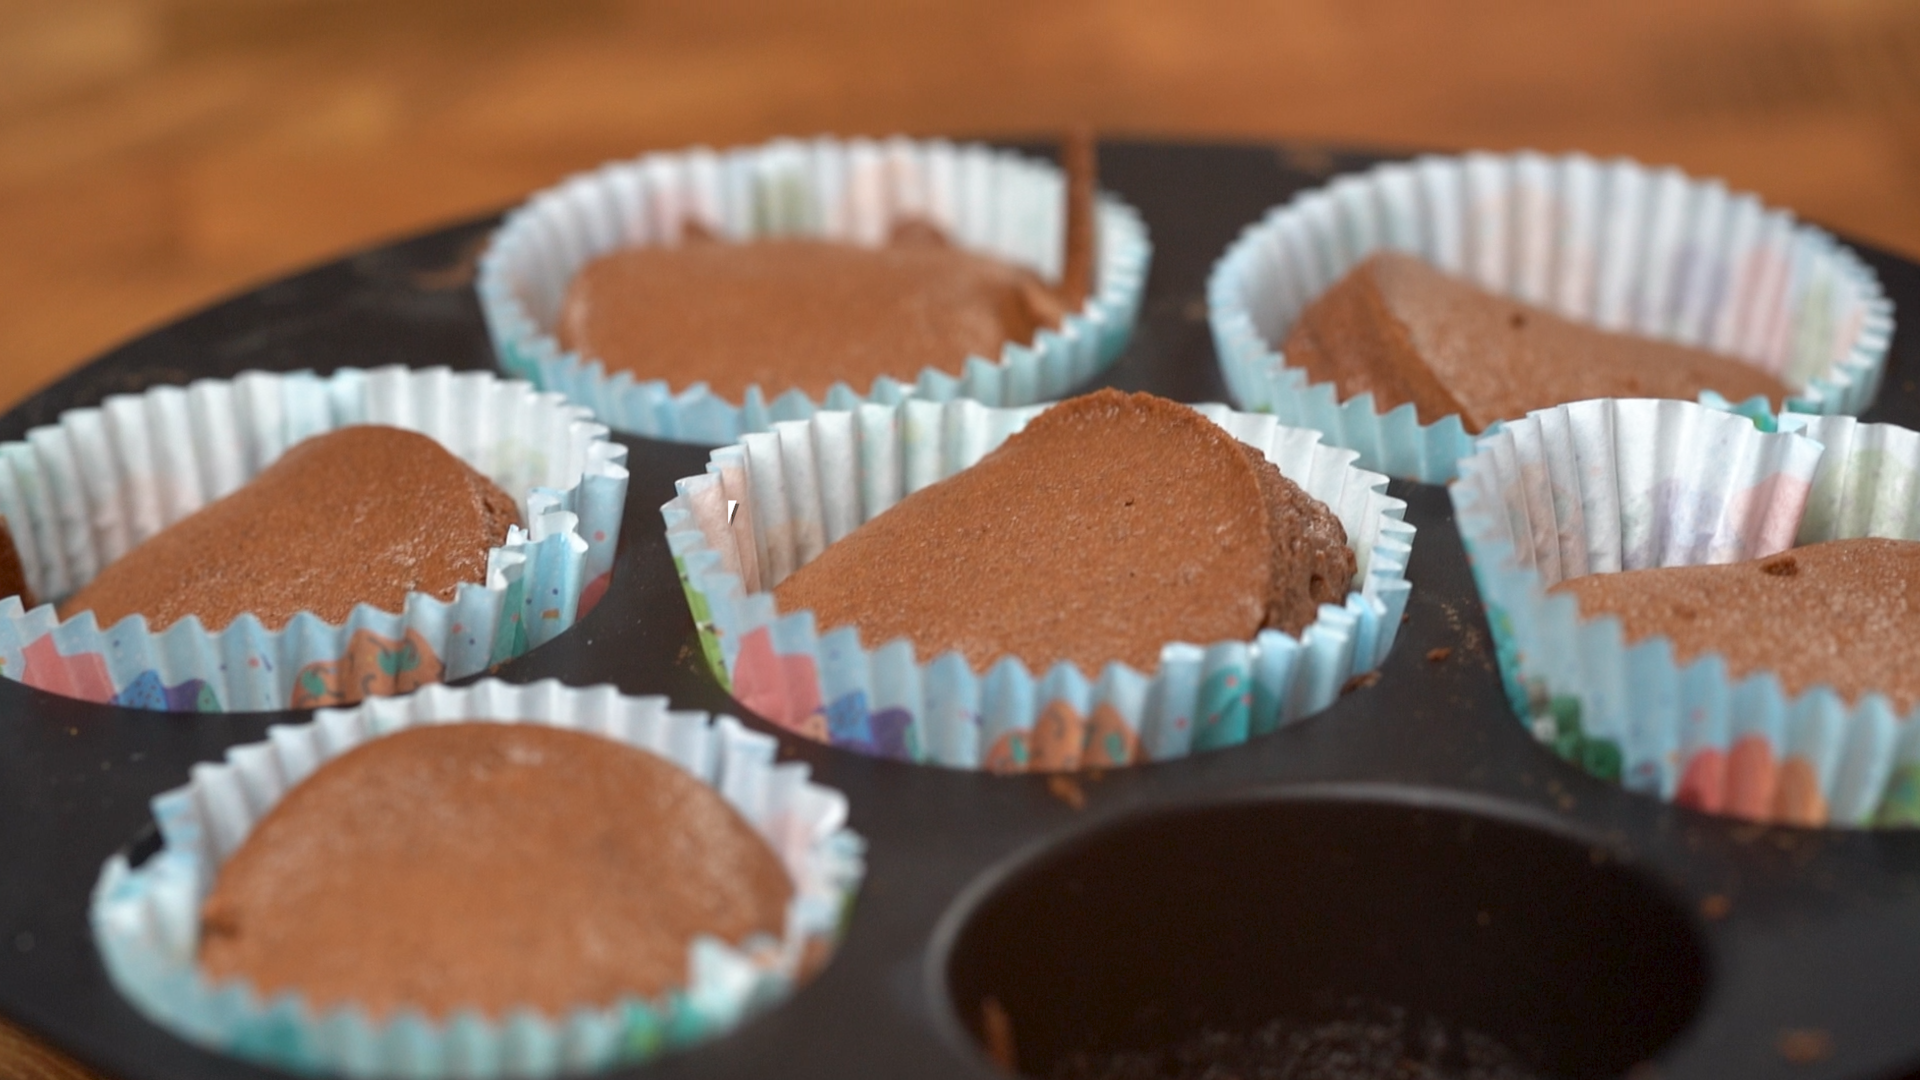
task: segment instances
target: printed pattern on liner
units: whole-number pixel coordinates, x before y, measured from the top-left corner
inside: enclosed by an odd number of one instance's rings
[[[492,373],[392,367],[365,371],[349,368],[330,375],[255,373],[110,397],[99,407],[79,409],[0,447],[0,503],[40,606],[28,611],[17,596],[0,600],[0,676],[82,700],[168,711],[251,711],[347,704],[481,672],[550,640],[590,609],[604,591],[612,568],[627,489],[626,452],[584,409]],[[489,552],[485,584],[461,584],[451,602],[414,592],[400,613],[361,605],[339,626],[302,611],[276,632],[246,614],[215,633],[190,616],[155,634],[137,614],[103,629],[90,611],[61,622],[53,605],[147,537],[241,486],[300,440],[357,422],[390,425],[426,433],[516,498],[525,525]]]
[[[1877,393],[1892,333],[1893,311],[1873,270],[1829,234],[1715,182],[1628,161],[1522,152],[1422,158],[1337,178],[1326,186],[1301,193],[1243,232],[1215,266],[1208,285],[1210,321],[1225,380],[1236,403],[1327,434],[1330,444],[1357,449],[1361,466],[1424,482],[1446,483],[1475,446],[1456,415],[1422,426],[1409,403],[1382,414],[1369,392],[1341,401],[1333,383],[1309,384],[1305,369],[1289,367],[1278,348],[1305,307],[1366,256],[1380,249],[1405,250],[1487,289],[1605,329],[1665,339],[1740,357],[1802,389],[1786,409],[1821,414],[1858,414]],[[1739,410],[1765,413],[1768,406],[1756,399]]]
[[[623,433],[690,443],[727,444],[780,420],[803,419],[820,408],[845,409],[864,401],[894,403],[911,396],[940,401],[963,398],[998,406],[1021,406],[1058,398],[1105,369],[1125,348],[1137,318],[1152,248],[1137,211],[1109,195],[1098,198],[1095,292],[1057,331],[1041,329],[1032,345],[1008,343],[999,357],[954,358],[958,376],[932,369],[879,379],[865,391],[837,383],[820,403],[796,389],[768,398],[754,387],[742,402],[724,401],[698,382],[675,393],[664,380],[639,380],[562,349],[552,331],[568,284],[586,262],[617,247],[677,243],[690,221],[727,240],[810,235],[871,246],[883,242],[896,218],[928,219],[960,244],[1058,279],[1062,258],[1062,173],[1051,165],[980,145],[895,140],[779,140],[757,147],[652,154],[571,177],[509,214],[480,263],[476,288],[502,368],[591,408],[597,417]]]
[[[1920,435],[1891,425],[1862,424],[1850,417],[1783,416],[1781,433],[1763,432],[1747,419],[1685,402],[1605,399],[1542,410],[1482,437],[1450,491],[1513,707],[1541,741],[1588,772],[1646,794],[1713,813],[1800,825],[1873,826],[1920,824],[1920,723],[1894,714],[1884,696],[1870,693],[1851,706],[1825,686],[1791,698],[1770,672],[1732,679],[1723,660],[1709,654],[1682,666],[1664,636],[1626,644],[1617,618],[1582,618],[1572,597],[1545,592],[1554,583],[1587,573],[1763,558],[1799,544],[1866,536],[1920,540],[1920,516],[1913,513],[1913,483],[1920,470]]]
[[[715,451],[704,475],[679,481],[677,497],[663,507],[668,538],[712,671],[743,705],[798,734],[861,753],[952,767],[1013,772],[1098,768],[1171,758],[1244,741],[1331,705],[1348,679],[1374,669],[1392,646],[1410,590],[1404,574],[1415,530],[1402,520],[1406,504],[1385,494],[1385,477],[1352,467],[1353,452],[1320,445],[1318,433],[1283,427],[1273,418],[1202,405],[1197,410],[1238,439],[1260,449],[1284,474],[1336,512],[1359,566],[1344,606],[1326,605],[1298,638],[1269,629],[1250,641],[1167,644],[1152,676],[1115,662],[1091,677],[1068,662],[1038,674],[1010,656],[979,675],[955,652],[921,665],[906,639],[864,647],[851,626],[817,634],[811,612],[777,613],[771,593],[778,567],[795,567],[901,498],[977,462],[1042,409],[996,409],[969,402],[910,402],[820,413]]]
[[[224,763],[195,765],[190,784],[155,797],[151,806],[165,845],[137,868],[117,853],[104,866],[90,905],[94,938],[112,982],[142,1013],[174,1034],[203,1046],[295,1072],[377,1077],[555,1076],[635,1064],[729,1031],[748,1015],[780,1001],[835,942],[863,874],[863,842],[845,826],[849,807],[843,794],[810,782],[804,763],[775,764],[776,741],[723,716],[669,711],[664,697],[623,697],[610,685],[576,690],[551,680],[521,686],[487,679],[466,688],[429,687],[404,699],[373,699],[354,710],[322,710],[310,724],[272,726],[266,741],[229,749]],[[493,1019],[469,1010],[437,1022],[409,1010],[375,1020],[349,1005],[317,1015],[293,993],[262,1001],[243,981],[212,984],[196,965],[201,907],[219,866],[287,791],[327,761],[369,740],[420,725],[473,720],[543,724],[601,735],[663,756],[716,790],[751,822],[781,858],[796,887],[782,940],[757,939],[736,947],[711,938],[697,938],[689,952],[687,986],[666,996],[586,1004],[562,1017],[521,1010]]]

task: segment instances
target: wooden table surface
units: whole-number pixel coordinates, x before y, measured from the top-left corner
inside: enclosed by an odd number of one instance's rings
[[[814,133],[1047,135],[1078,119],[1124,135],[1565,150],[1627,155],[1717,176],[1826,225],[1907,253],[1920,253],[1920,5],[1904,0],[1611,0],[1597,4],[1524,0],[972,0],[581,0],[0,0],[0,409],[120,340],[221,296],[347,249],[511,202],[569,172],[646,150]],[[86,1076],[0,1022],[0,1080]]]

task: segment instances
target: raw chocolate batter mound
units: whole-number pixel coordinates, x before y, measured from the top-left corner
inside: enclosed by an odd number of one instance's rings
[[[438,1017],[468,1007],[494,1016],[527,1005],[550,1015],[635,994],[649,996],[686,985],[689,942],[702,933],[736,944],[753,934],[781,935],[793,886],[773,849],[716,792],[662,758],[601,737],[539,725],[473,722],[417,728],[371,741],[330,762],[287,794],[224,865],[202,911],[201,965],[216,979],[243,977],[265,997],[291,989],[320,1010],[351,1001],[377,1017],[408,1006]]]
[[[996,359],[1007,341],[1030,343],[1039,327],[1058,327],[1065,308],[1032,272],[935,241],[897,242],[877,249],[817,240],[783,239],[737,244],[699,240],[676,247],[634,247],[590,261],[569,286],[557,334],[564,347],[642,379],[665,379],[676,391],[702,380],[723,400],[742,401],[748,385],[758,385],[770,398],[795,387],[819,399],[838,381],[864,392],[881,374],[910,382],[923,367],[958,374],[969,356]]]
[[[970,356],[996,361],[1006,343],[1031,344],[1039,328],[1057,328],[1067,313],[1081,305],[1091,285],[1094,243],[1094,158],[1091,132],[1080,131],[1064,146],[1066,246],[1063,280],[1056,291],[1027,269],[955,247],[937,228],[923,221],[902,221],[887,245],[875,248],[815,239],[768,239],[742,243],[718,242],[696,228],[687,242],[675,247],[640,246],[618,250],[591,260],[569,283],[555,331],[562,347],[644,380],[661,378],[677,391],[703,380],[721,399],[741,403],[748,387],[757,385],[769,399],[796,388],[818,400],[838,381],[864,393],[880,375],[910,382],[927,367],[958,376]]]
[[[775,587],[780,610],[812,609],[821,629],[854,624],[869,647],[903,637],[911,640],[921,661],[957,649],[981,672],[1008,653],[1040,672],[1065,659],[1092,675],[1115,659],[1147,672],[1156,670],[1162,644],[1248,639],[1266,625],[1297,633],[1314,619],[1318,604],[1343,601],[1356,565],[1338,520],[1237,440],[1186,406],[1147,395],[1104,390],[1054,406],[968,470],[915,493],[836,543]]]
[[[1661,634],[1673,640],[1676,658],[1684,663],[1708,652],[1721,655],[1735,679],[1763,671],[1774,672],[1790,695],[1826,684],[1851,703],[1870,691],[1884,693],[1901,715],[1920,703],[1920,542],[1877,539],[1852,539],[1813,544],[1762,559],[1725,565],[1653,569],[1581,576],[1554,587],[1575,596],[1585,617],[1619,616],[1629,642]]]
[[[1404,253],[1381,252],[1360,263],[1305,310],[1288,335],[1282,349],[1289,365],[1304,368],[1313,382],[1334,382],[1342,400],[1371,391],[1381,412],[1411,402],[1421,423],[1433,423],[1458,412],[1468,432],[1479,432],[1497,420],[1522,418],[1528,411],[1591,398],[1649,397],[1696,400],[1703,389],[1713,389],[1734,402],[1764,394],[1776,408],[1791,392],[1778,378],[1738,359],[1654,339],[1603,331],[1489,292]]]
[[[219,630],[243,613],[254,613],[269,630],[281,627],[298,611],[311,610],[330,623],[343,623],[359,602],[398,613],[411,590],[450,600],[461,582],[483,583],[489,549],[502,543],[519,516],[512,497],[425,435],[382,426],[353,426],[298,443],[245,486],[166,528],[118,559],[58,607],[62,619],[90,609],[102,627],[139,613],[156,632],[189,615],[197,615],[208,630]]]

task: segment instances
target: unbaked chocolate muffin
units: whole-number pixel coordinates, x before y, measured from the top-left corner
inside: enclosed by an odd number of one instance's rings
[[[1091,287],[1094,239],[1094,155],[1091,135],[1082,131],[1066,142],[1066,259],[1059,287],[1051,287],[1030,270],[955,246],[931,223],[910,219],[897,224],[888,243],[877,248],[820,239],[774,238],[741,243],[721,242],[697,227],[677,246],[643,245],[619,249],[589,261],[569,282],[555,331],[563,348],[644,380],[661,379],[677,390],[702,380],[720,398],[737,403],[755,385],[770,399],[795,388],[818,400],[837,382],[863,391],[882,375],[910,382],[923,368],[959,375],[969,357],[997,359],[1006,343],[1030,344],[1041,328],[1057,329],[1068,313],[1081,307]]]
[[[1591,398],[1648,397],[1694,400],[1708,388],[1735,402],[1762,395],[1777,409],[1792,391],[1777,377],[1737,359],[1665,341],[1599,330],[1531,305],[1490,293],[1404,253],[1379,252],[1360,263],[1306,308],[1289,332],[1282,349],[1288,365],[1305,369],[1312,381],[1334,383],[1343,399],[1371,392],[1381,413],[1410,402],[1424,425],[1458,413],[1467,431],[1480,432],[1497,420],[1520,418],[1532,410]]]
[[[61,619],[91,610],[102,627],[139,613],[156,632],[191,614],[216,632],[244,613],[255,614],[268,629],[280,628],[299,611],[312,611],[330,623],[343,623],[360,602],[397,613],[414,590],[448,601],[462,582],[484,583],[489,552],[519,520],[515,499],[426,435],[390,427],[367,425],[346,427],[301,442],[239,489],[157,533],[115,561],[58,606]]]
[[[576,1006],[611,1003],[625,996],[651,997],[687,985],[689,944],[701,934],[737,945],[754,935],[781,936],[794,885],[773,849],[717,792],[662,758],[603,737],[535,724],[470,722],[429,725],[373,740],[325,764],[281,799],[224,865],[202,908],[201,965],[213,979],[244,978],[263,998],[292,990],[318,1011],[352,1003],[376,1018],[407,1007],[438,1017],[469,1007],[495,1017],[524,1006],[557,1016]]]
[[[1091,675],[1115,660],[1151,673],[1165,643],[1246,640],[1268,627],[1296,634],[1315,619],[1320,604],[1343,602],[1357,565],[1343,528],[1329,509],[1300,490],[1259,453],[1188,407],[1148,395],[1102,390],[1052,407],[975,465],[908,497],[834,544],[774,588],[781,611],[812,610],[821,629],[853,624],[869,648],[904,636],[922,661],[956,650],[978,671],[1011,654],[1039,672],[1065,659]]]
[[[1559,583],[1554,590],[1574,595],[1584,617],[1617,616],[1629,642],[1660,635],[1673,641],[1676,659],[1683,664],[1709,652],[1723,657],[1736,680],[1763,671],[1776,674],[1789,696],[1826,684],[1851,703],[1871,691],[1885,694],[1901,715],[1920,703],[1920,541],[1861,538],[1811,544],[1765,558],[1724,565],[1674,567],[1587,575]]]

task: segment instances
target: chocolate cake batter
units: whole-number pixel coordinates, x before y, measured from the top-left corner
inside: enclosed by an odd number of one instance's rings
[[[1259,480],[1265,502],[1270,540],[1270,579],[1262,628],[1275,628],[1296,635],[1316,619],[1319,603],[1343,603],[1358,566],[1341,523],[1331,510],[1290,480],[1257,449],[1243,443],[1237,445]]]
[[[1282,350],[1289,365],[1306,369],[1313,382],[1334,382],[1342,400],[1371,391],[1381,412],[1411,402],[1421,423],[1432,423],[1457,412],[1469,432],[1480,432],[1496,420],[1521,418],[1530,410],[1599,397],[1651,397],[1696,400],[1702,389],[1713,389],[1734,402],[1764,394],[1777,408],[1791,390],[1776,377],[1737,359],[1663,341],[1603,331],[1488,292],[1401,252],[1380,252],[1368,258],[1307,307],[1286,338]]]
[[[1108,389],[1054,406],[974,466],[908,497],[828,548],[774,589],[781,611],[811,609],[821,629],[855,624],[868,647],[907,637],[923,661],[956,649],[981,672],[1009,653],[1039,672],[1067,659],[1092,676],[1115,659],[1151,673],[1164,643],[1245,640],[1267,625],[1295,634],[1315,619],[1318,604],[1343,602],[1356,566],[1337,517],[1282,476],[1276,468],[1190,408],[1147,395]]]
[[[1791,696],[1825,684],[1851,703],[1870,691],[1883,692],[1902,715],[1920,703],[1920,542],[1855,538],[1810,545],[1763,559],[1726,565],[1666,568],[1582,576],[1554,587],[1575,596],[1584,616],[1617,615],[1630,642],[1661,634],[1673,640],[1676,658],[1683,663],[1709,652],[1722,655],[1735,679],[1765,670],[1775,673]]]
[[[723,244],[694,229],[690,240],[676,247],[640,246],[617,250],[590,261],[569,283],[555,333],[563,347],[643,379],[665,379],[676,391],[705,380],[714,394],[737,404],[754,384],[770,399],[795,387],[818,400],[838,381],[864,393],[882,374],[910,382],[926,367],[958,375],[970,356],[996,360],[1007,342],[1030,344],[1040,327],[1057,328],[1067,313],[1080,307],[1091,284],[1094,234],[1091,136],[1068,144],[1067,251],[1062,285],[1058,293],[1026,269],[954,247],[930,223],[901,222],[889,244],[876,248],[812,239],[773,239]]]
[[[386,611],[400,612],[410,590],[450,601],[459,582],[483,583],[489,549],[502,543],[519,514],[512,497],[425,435],[384,426],[352,426],[308,439],[294,447],[242,488],[171,525],[119,558],[58,607],[63,619],[91,609],[103,628],[137,612],[156,632],[189,615],[197,615],[208,630],[219,630],[243,613],[254,613],[268,629],[280,628],[298,611],[311,610],[330,623],[344,622],[356,604],[366,602]]]
[[[10,525],[4,516],[0,516],[0,598],[18,595],[24,608],[30,610],[37,605],[37,600],[27,580],[24,566],[13,538]]]
[[[662,758],[601,737],[539,725],[472,722],[416,728],[367,743],[328,763],[287,794],[224,865],[202,911],[201,964],[216,979],[243,977],[265,996],[292,989],[320,1010],[351,1001],[376,1017],[410,1006],[440,1018],[459,1008],[476,1008],[492,1018],[526,1005],[550,1015],[631,995],[653,996],[687,984],[689,942],[702,933],[736,944],[755,934],[781,935],[793,886],[775,852],[719,794]]]

